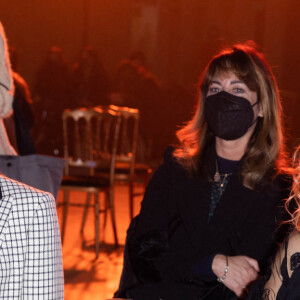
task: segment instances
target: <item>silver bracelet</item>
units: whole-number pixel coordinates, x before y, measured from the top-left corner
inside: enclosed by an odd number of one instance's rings
[[[228,274],[229,269],[228,260],[228,256],[226,256],[226,264],[224,274],[222,277],[218,278],[217,279],[218,282],[223,283],[223,282],[226,278]]]

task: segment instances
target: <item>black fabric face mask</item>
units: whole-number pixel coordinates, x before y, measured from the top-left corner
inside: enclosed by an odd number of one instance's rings
[[[225,140],[233,140],[237,139],[241,137],[247,132],[249,128],[254,122],[254,115],[253,108],[257,103],[251,105],[249,101],[245,98],[233,95],[224,91],[208,96],[205,100],[205,117],[209,127],[212,132],[218,137]]]

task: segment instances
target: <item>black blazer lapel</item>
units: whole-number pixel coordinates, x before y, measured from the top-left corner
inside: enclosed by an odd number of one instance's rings
[[[200,238],[207,229],[208,213],[210,199],[211,183],[205,181],[198,178],[188,178],[183,181],[178,183],[175,189],[174,196],[177,202],[180,215],[187,233],[194,248],[198,249],[202,245],[204,241]]]

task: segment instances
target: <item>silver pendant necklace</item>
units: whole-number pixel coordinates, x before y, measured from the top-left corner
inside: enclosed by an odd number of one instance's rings
[[[226,178],[232,174],[233,173],[229,173],[221,174],[219,172],[217,160],[215,161],[216,167],[216,171],[214,175],[214,182],[219,183],[220,185],[220,194],[224,193],[223,192],[225,182]]]

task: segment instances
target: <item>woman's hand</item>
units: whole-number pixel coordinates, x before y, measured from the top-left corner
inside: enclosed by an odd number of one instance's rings
[[[228,259],[228,264],[229,268],[228,273],[226,277],[223,282],[224,285],[235,293],[239,297],[243,297],[247,292],[247,286],[258,277],[259,267],[258,263],[256,260],[246,256],[229,256]],[[212,269],[215,275],[220,279],[224,274],[226,263],[226,256],[224,255],[217,254],[214,259],[212,265]]]

